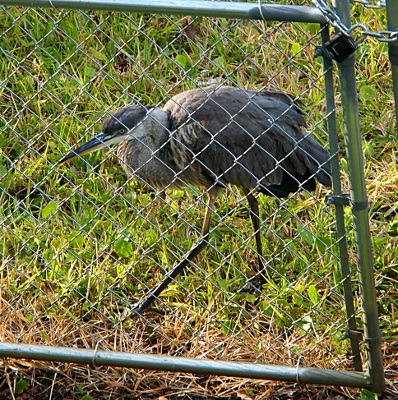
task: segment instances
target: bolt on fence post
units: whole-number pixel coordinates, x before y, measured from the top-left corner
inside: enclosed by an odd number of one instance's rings
[[[323,55],[324,76],[325,84],[328,127],[330,154],[332,155],[331,161],[332,169],[333,195],[339,196],[342,192],[340,173],[340,164],[338,156],[339,152],[338,133],[335,109],[336,109],[334,84],[333,79],[333,61],[329,58]],[[357,331],[356,317],[351,279],[350,263],[348,255],[348,247],[346,235],[344,208],[343,204],[335,204],[336,225],[337,239],[339,246],[340,266],[342,275],[343,283],[346,312],[349,332],[352,333]],[[353,357],[354,369],[357,371],[362,371],[362,361],[358,337],[354,335],[349,335]],[[323,24],[321,33],[323,46],[328,42],[330,38],[328,26]]]
[[[397,40],[388,42],[389,50],[389,57],[391,65],[393,82],[393,90],[395,102],[395,108],[396,128],[398,132],[398,36],[396,38]],[[388,30],[398,32],[398,0],[386,0],[387,22],[388,26]]]
[[[339,70],[344,126],[344,133],[346,141],[352,209],[360,284],[363,309],[364,333],[364,342],[366,347],[368,374],[370,381],[369,389],[375,392],[382,392],[385,386],[383,368],[383,360],[381,350],[381,333],[379,327],[372,257],[372,246],[370,232],[362,150],[359,116],[359,110],[357,92],[355,66],[355,52],[343,61],[337,63]],[[350,5],[349,0],[335,0],[334,3],[345,27],[350,27]]]

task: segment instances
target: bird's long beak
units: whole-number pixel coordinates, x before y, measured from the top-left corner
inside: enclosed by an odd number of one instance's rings
[[[66,155],[60,160],[59,159],[58,164],[73,160],[79,156],[90,153],[106,146],[106,142],[110,140],[109,136],[103,133],[101,133],[96,136],[87,142],[76,149],[70,152]]]

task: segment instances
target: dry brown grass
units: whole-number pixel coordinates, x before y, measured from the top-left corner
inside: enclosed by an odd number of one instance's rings
[[[5,375],[0,383],[0,398],[12,398],[9,390],[22,380],[27,382],[28,386],[17,399],[81,399],[88,394],[94,399],[208,399],[212,398],[235,399],[277,400],[288,399],[335,399],[357,398],[358,390],[318,387],[309,385],[291,384],[241,378],[208,376],[197,376],[185,373],[160,372],[101,366],[93,366],[26,360],[3,359],[0,366]],[[265,358],[269,363],[294,366],[298,361],[291,356],[290,348],[302,345],[312,356],[305,359],[312,367],[323,368],[334,368],[333,360],[325,361],[330,353],[315,345],[309,348],[307,338],[291,336],[284,341],[285,351],[276,343],[274,333],[258,332],[267,344],[264,353],[253,351],[258,340],[252,332],[244,337],[244,344],[239,337],[228,336],[209,321],[203,321],[202,329],[195,332],[195,338],[185,332],[186,324],[175,316],[169,318],[148,314],[151,328],[148,333],[148,322],[139,319],[127,327],[116,330],[105,320],[94,323],[87,322],[79,326],[73,322],[66,323],[61,318],[50,318],[40,324],[28,322],[22,314],[9,314],[7,319],[3,312],[0,339],[5,342],[56,345],[126,352],[144,352],[152,354],[175,355],[187,357],[204,357],[230,360],[249,361],[261,361]],[[398,350],[391,345],[385,345],[384,351],[386,359],[385,370],[389,384],[385,393],[379,399],[395,399],[398,394]]]

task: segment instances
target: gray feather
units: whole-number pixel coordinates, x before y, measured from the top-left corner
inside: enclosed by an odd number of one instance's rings
[[[315,175],[321,183],[327,186],[331,184],[330,178],[329,153],[305,129],[306,125],[301,112],[288,95],[279,92],[265,91],[256,92],[234,87],[213,86],[184,92],[175,96],[165,105],[164,110],[170,114],[173,145],[172,149],[175,158],[180,160],[179,168],[189,168],[189,164],[194,160],[190,168],[194,168],[201,173],[205,170],[218,184],[233,184],[244,187],[252,188],[281,185],[286,174],[295,179],[302,177],[311,180]]]

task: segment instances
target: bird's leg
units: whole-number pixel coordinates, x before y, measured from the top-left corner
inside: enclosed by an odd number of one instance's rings
[[[203,223],[201,232],[202,238],[208,235],[210,227],[211,219],[213,212],[216,199],[219,193],[221,188],[218,186],[214,186],[209,189],[207,194],[208,196],[206,211],[204,221]]]
[[[260,224],[259,209],[258,202],[255,196],[251,193],[250,189],[244,188],[243,187],[243,191],[248,201],[250,209],[250,215],[254,231],[256,243],[258,259],[258,268],[259,276],[258,283],[262,284],[265,283],[265,278],[264,280],[263,274],[265,271],[264,265],[262,259],[263,259],[262,244],[260,229]]]
[[[213,186],[208,192],[208,198],[205,216],[201,233],[201,237],[199,240],[183,258],[166,276],[161,283],[160,283],[146,296],[144,300],[140,301],[133,310],[133,314],[140,314],[151,306],[154,301],[158,299],[160,295],[163,291],[183,270],[197,255],[199,255],[208,244],[209,230],[214,207],[215,201],[220,190],[219,186]],[[162,313],[160,310],[155,309],[150,310]]]

